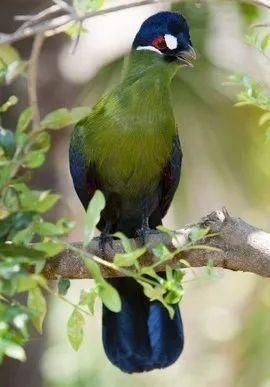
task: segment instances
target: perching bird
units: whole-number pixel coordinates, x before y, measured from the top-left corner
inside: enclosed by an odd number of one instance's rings
[[[89,116],[78,123],[73,133],[70,148],[70,168],[75,189],[85,209],[97,188],[104,192],[106,199],[106,207],[103,211],[98,227],[105,241],[108,234],[120,231],[129,237],[144,236],[148,231],[160,225],[170,205],[179,182],[182,154],[171,102],[170,83],[180,65],[191,66],[191,60],[196,58],[192,47],[187,22],[181,14],[172,12],[160,12],[148,18],[142,25],[135,38],[121,82],[97,102]],[[170,319],[167,311],[159,301],[150,302],[143,293],[142,287],[131,278],[115,278],[110,281],[120,294],[122,305],[120,313],[114,313],[103,306],[103,342],[105,351],[110,361],[123,371],[128,373],[148,371],[169,366],[174,362],[182,352],[184,340],[182,323],[179,309],[176,305],[174,318]]]

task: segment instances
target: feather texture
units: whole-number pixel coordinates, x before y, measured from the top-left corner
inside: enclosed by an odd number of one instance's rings
[[[76,191],[84,206],[87,206],[96,189],[102,190],[106,197],[106,207],[102,214],[98,227],[102,231],[109,228],[109,232],[121,231],[129,237],[134,237],[137,230],[141,228],[144,215],[148,217],[150,226],[154,228],[160,224],[168,209],[180,179],[181,161],[182,155],[173,113],[170,94],[170,82],[177,68],[175,64],[166,62],[161,56],[149,51],[135,51],[130,58],[122,82],[98,102],[90,115],[76,126],[71,140],[70,153],[70,169]],[[157,301],[150,303],[143,293],[142,287],[131,278],[110,280],[121,296],[122,304],[122,312],[114,313],[103,307],[103,342],[105,351],[111,362],[125,372],[132,373],[167,367],[177,359],[183,348],[183,329],[179,309],[175,305],[175,317],[171,320],[165,308]]]
[[[184,342],[183,329],[179,308],[175,305],[175,316],[171,320],[168,313],[159,301],[150,302],[144,295],[141,286],[131,279],[127,278],[125,279],[115,279],[111,280],[112,285],[116,287],[121,295],[122,309],[120,313],[113,313],[103,306],[103,340],[105,352],[112,363],[123,371],[129,373],[148,371],[158,368],[164,368],[172,364],[178,357],[182,351]]]

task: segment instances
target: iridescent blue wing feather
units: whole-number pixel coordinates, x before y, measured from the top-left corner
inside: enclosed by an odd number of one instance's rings
[[[82,141],[79,130],[79,125],[74,130],[71,140],[69,151],[69,157],[70,171],[72,178],[74,187],[77,194],[79,198],[85,209],[87,209],[89,203],[94,194],[97,189],[101,189],[99,182],[98,175],[94,164],[89,164],[86,160],[83,153],[83,146]]]
[[[155,228],[162,223],[162,220],[165,216],[167,212],[172,201],[180,181],[182,158],[182,153],[180,141],[178,135],[175,135],[173,142],[173,145],[170,157],[162,173],[160,183],[160,200],[158,206],[151,216],[149,221],[151,228]]]

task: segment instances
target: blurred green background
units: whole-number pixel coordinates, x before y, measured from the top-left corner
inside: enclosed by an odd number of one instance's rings
[[[170,228],[179,228],[224,205],[235,216],[240,216],[248,222],[270,231],[270,144],[265,141],[265,132],[258,126],[259,110],[251,107],[233,107],[238,89],[225,84],[229,75],[237,71],[248,74],[256,80],[270,86],[269,60],[245,43],[245,35],[251,33],[250,24],[270,21],[270,12],[238,1],[218,1],[211,1],[174,3],[172,8],[183,13],[189,22],[193,44],[198,56],[194,69],[181,69],[173,83],[173,99],[184,155],[182,178],[172,207],[165,221]],[[71,308],[57,299],[51,299],[45,338],[35,337],[28,347],[29,362],[26,366],[7,360],[0,370],[0,386],[69,387],[163,386],[201,387],[270,387],[270,281],[257,276],[220,270],[217,280],[192,282],[186,286],[184,299],[181,306],[186,338],[184,354],[174,365],[167,369],[139,375],[125,375],[109,363],[103,351],[101,340],[101,309],[99,304],[95,316],[87,321],[87,334],[81,349],[76,353],[69,347],[64,327]],[[73,43],[66,37],[58,36],[47,41],[42,55],[39,76],[40,105],[43,113],[55,108],[83,103],[93,105],[99,96],[119,80],[124,55],[128,53],[133,38],[141,22],[148,16],[170,6],[155,4],[92,19],[85,23],[90,32],[82,37],[74,54],[70,54]],[[74,241],[82,239],[83,209],[73,190],[68,169],[68,147],[70,131],[66,130],[54,135],[54,144],[46,165],[36,174],[33,184],[43,188],[51,188],[62,193],[63,198],[54,216],[63,215],[77,221],[77,227],[69,238]],[[15,25],[12,18],[16,14],[34,12],[46,5],[45,1],[2,0],[4,12],[0,15],[1,31],[10,32]],[[3,88],[0,92],[1,100],[14,92],[20,97],[21,105],[6,116],[7,124],[12,127],[19,110],[25,105],[25,80],[17,80],[13,87]],[[80,289],[89,285],[89,281],[73,281],[68,297],[77,301]],[[16,45],[24,56],[28,56],[32,42],[25,41]],[[108,5],[120,2],[107,0]]]

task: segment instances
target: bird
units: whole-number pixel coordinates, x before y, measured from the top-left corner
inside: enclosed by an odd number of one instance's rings
[[[124,66],[122,77],[118,84],[99,99],[88,116],[84,118],[75,126],[71,138],[69,151],[70,169],[74,187],[82,204],[86,209],[96,190],[101,190],[106,198],[106,204],[97,227],[101,232],[101,240],[106,244],[109,235],[120,231],[130,238],[139,237],[143,238],[160,224],[167,212],[179,184],[182,159],[182,152],[173,110],[170,86],[173,78],[180,67],[193,66],[192,62],[196,57],[191,41],[188,24],[183,15],[177,12],[164,11],[152,15],[143,22],[136,35]],[[165,368],[174,363],[182,352],[184,344],[183,324],[178,306],[174,305],[174,316],[171,320],[167,311],[159,301],[151,301],[144,295],[142,286],[131,278],[112,278],[108,281],[118,290],[121,300],[121,311],[117,313],[111,311],[103,304],[102,329],[102,339],[105,352],[111,363],[125,373],[136,373]]]

